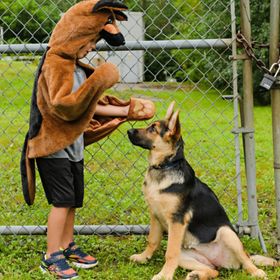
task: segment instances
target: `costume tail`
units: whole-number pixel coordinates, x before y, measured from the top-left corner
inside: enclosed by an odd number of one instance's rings
[[[33,159],[29,159],[27,156],[27,151],[28,147],[27,145],[29,137],[29,133],[28,132],[25,138],[25,139],[21,156],[20,165],[21,180],[22,184],[22,189],[24,197],[25,200],[28,205],[32,205],[34,203],[35,193],[36,188],[35,187],[35,160]]]
[[[43,64],[49,47],[48,46],[40,61],[35,77],[32,94],[31,103],[30,113],[29,128],[28,132],[26,135],[23,147],[22,152],[20,163],[21,179],[22,183],[22,187],[24,198],[27,204],[31,206],[34,202],[35,196],[35,160],[27,158],[28,150],[28,140],[36,136],[40,129],[42,121],[42,116],[39,110],[37,103],[37,98],[38,80],[41,73]]]

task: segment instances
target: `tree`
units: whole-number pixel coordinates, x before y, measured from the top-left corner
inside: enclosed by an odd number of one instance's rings
[[[252,21],[251,19],[252,29],[252,40],[259,43],[263,43],[267,44],[269,41],[269,28],[270,6],[270,1],[266,0],[267,1],[251,1],[251,15]],[[270,104],[270,93],[261,88],[259,85],[264,74],[264,72],[258,68],[254,62],[253,74],[254,94],[254,99],[256,103],[262,105],[266,105]],[[267,68],[269,64],[269,48],[254,48],[257,57],[261,59],[265,63]],[[257,46],[257,44],[254,45]]]
[[[65,10],[77,1],[72,0],[72,3],[60,0],[55,2],[43,0],[18,0],[14,1],[6,0],[1,0],[0,5],[0,24],[4,29],[4,41],[11,43],[44,43],[48,41],[50,34],[56,23],[59,20],[61,12]]]
[[[150,0],[137,1],[131,0],[126,2],[130,10],[139,12],[143,12],[143,16],[145,25],[145,40],[167,40],[174,39],[177,33],[176,24],[175,24],[182,16],[173,1],[160,0],[156,1]],[[172,51],[168,50],[153,50],[145,52],[145,80],[150,81],[162,81],[166,79],[166,76],[171,76],[174,71],[174,68],[178,69],[178,65],[175,58],[172,58]]]

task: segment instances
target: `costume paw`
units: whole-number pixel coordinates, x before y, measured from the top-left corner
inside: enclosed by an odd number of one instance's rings
[[[155,113],[155,106],[153,102],[145,99],[131,98],[130,103],[130,105],[128,115],[128,120],[145,120],[149,119],[153,117]]]
[[[148,261],[148,258],[142,254],[133,254],[135,255],[130,256],[130,260],[134,262],[140,263],[144,263]]]

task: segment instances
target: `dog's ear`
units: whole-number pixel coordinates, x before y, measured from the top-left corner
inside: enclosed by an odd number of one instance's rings
[[[172,101],[169,106],[167,110],[166,117],[165,115],[165,120],[169,121],[173,113],[175,104],[175,101]]]
[[[176,112],[172,114],[170,121],[169,119],[168,128],[169,130],[171,135],[173,136],[177,136],[175,137],[178,138],[180,137],[180,127],[179,114],[179,110],[176,111]]]
[[[128,10],[128,7],[120,2],[112,0],[101,0],[97,2],[93,8],[93,12],[114,12],[116,19],[120,21],[127,21],[127,15],[122,12],[123,11]]]

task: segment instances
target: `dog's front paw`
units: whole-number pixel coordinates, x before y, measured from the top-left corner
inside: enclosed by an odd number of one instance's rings
[[[144,263],[148,261],[148,257],[142,254],[135,254],[131,256],[130,255],[130,260],[134,262],[140,263]]]
[[[252,272],[252,276],[258,278],[263,279],[267,279],[267,276],[265,272],[261,269],[257,269],[253,274]]]
[[[174,278],[172,276],[168,276],[161,273],[158,274],[154,276],[153,276],[152,280],[171,280]]]
[[[185,280],[200,280],[201,279],[199,275],[196,271],[192,271],[194,272],[189,273],[187,276]]]

